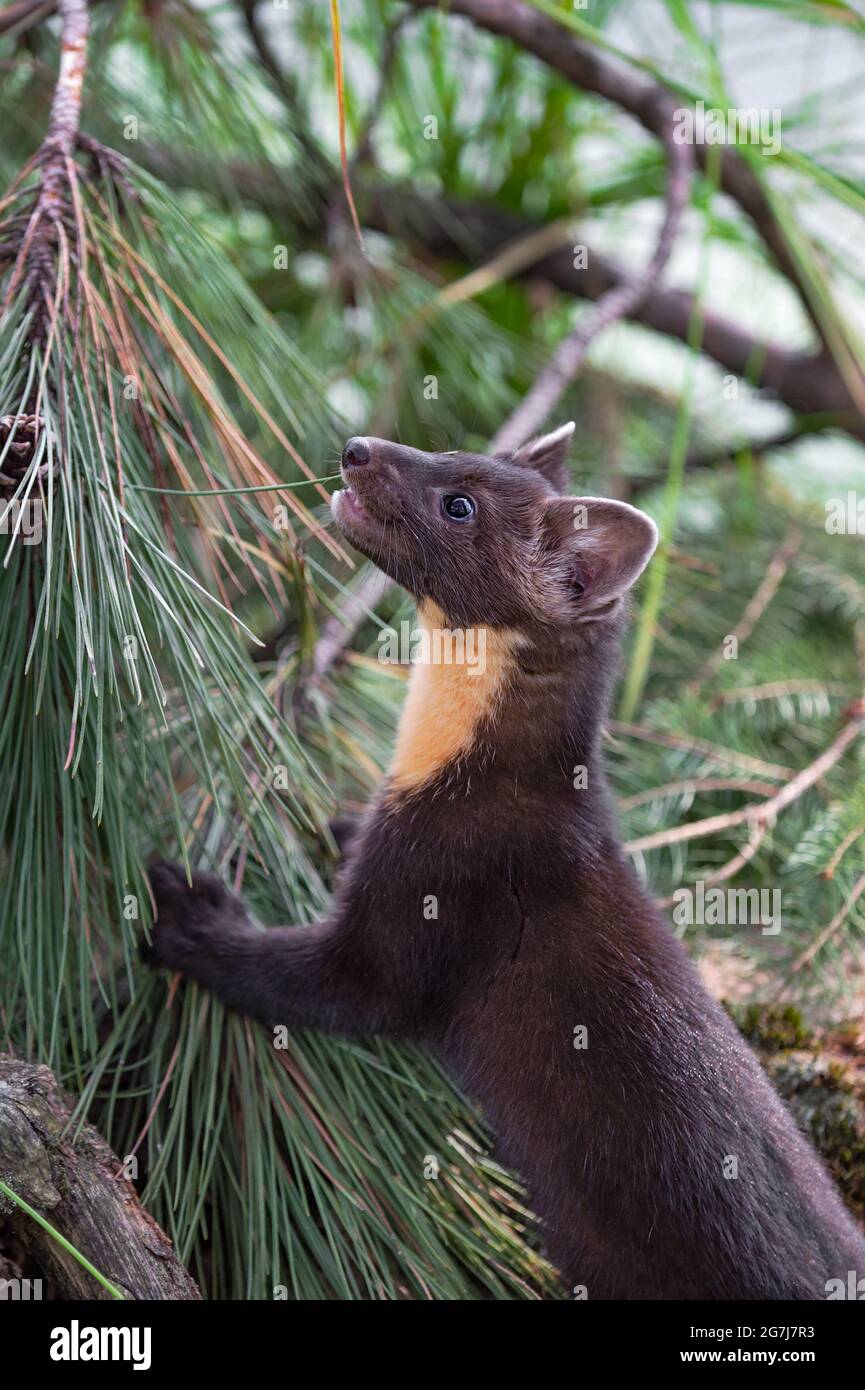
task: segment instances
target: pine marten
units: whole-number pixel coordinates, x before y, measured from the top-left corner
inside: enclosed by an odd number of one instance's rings
[[[485,633],[483,663],[432,661],[414,666],[389,773],[350,844],[329,919],[311,927],[260,930],[218,879],[161,862],[150,870],[157,910],[153,947],[157,963],[190,975],[231,1007],[266,1024],[412,1039],[433,1049],[481,1106],[498,1138],[500,1157],[524,1179],[551,1259],[576,1295],[604,1299],[821,1299],[829,1280],[865,1272],[865,1239],[844,1208],[825,1171],[728,1017],[705,991],[679,942],[641,884],[623,851],[604,771],[600,740],[625,616],[625,595],[656,549],[657,529],[645,514],[619,501],[562,495],[571,424],[504,458],[424,452],[376,438],[349,440],[341,460],[345,488],[333,496],[333,516],[349,542],[414,596],[423,631]]]

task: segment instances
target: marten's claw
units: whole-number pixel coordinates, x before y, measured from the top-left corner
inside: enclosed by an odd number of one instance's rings
[[[149,866],[148,873],[156,909],[152,941],[144,956],[152,966],[189,971],[202,955],[212,949],[219,937],[236,930],[247,921],[244,906],[215,875],[201,872],[193,873],[191,885],[182,866],[169,861],[159,861]]]

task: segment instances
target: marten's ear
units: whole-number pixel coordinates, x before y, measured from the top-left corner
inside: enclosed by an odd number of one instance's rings
[[[529,468],[542,474],[558,492],[564,491],[568,483],[567,456],[575,429],[575,423],[571,421],[552,432],[525,444],[512,455],[509,461],[515,465]]]
[[[558,569],[570,591],[586,607],[593,608],[621,595],[632,586],[647,564],[657,546],[658,532],[655,524],[646,514],[623,502],[595,497],[565,497],[550,500],[545,510],[542,532],[542,544],[546,561]]]

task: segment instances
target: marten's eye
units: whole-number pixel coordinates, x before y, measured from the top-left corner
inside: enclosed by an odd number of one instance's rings
[[[463,495],[445,495],[442,499],[443,510],[450,519],[457,521],[468,521],[475,513],[476,509],[474,501],[470,497]]]

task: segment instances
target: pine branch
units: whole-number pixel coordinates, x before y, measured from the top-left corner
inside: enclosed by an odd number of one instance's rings
[[[771,797],[757,804],[752,803],[736,810],[693,822],[689,822],[644,836],[627,843],[625,849],[634,854],[713,835],[743,824],[763,826],[770,825],[782,811],[799,798],[832,769],[861,734],[861,722],[865,717],[865,701],[859,700],[851,707],[846,722],[837,736],[820,756],[794,776]]]

